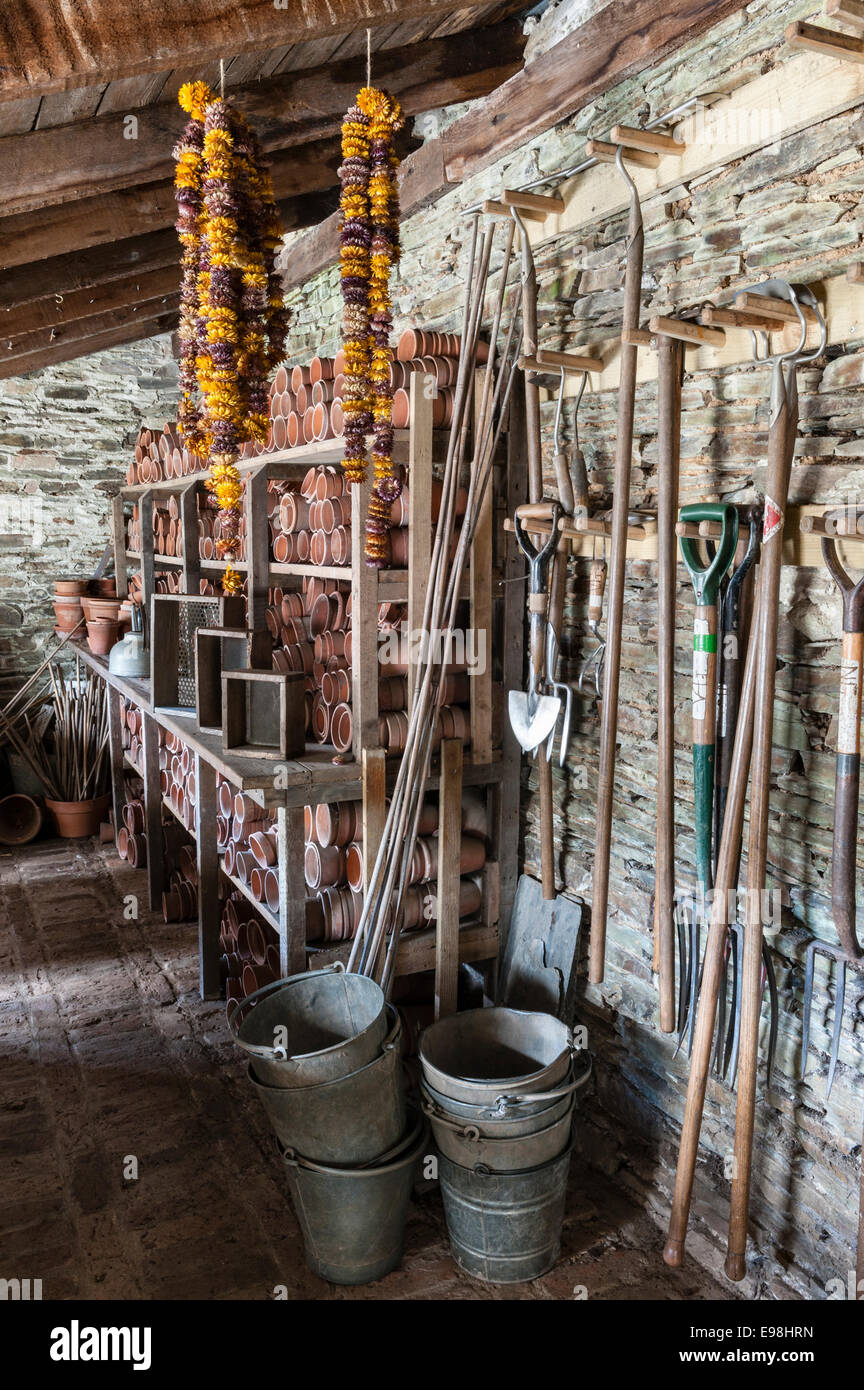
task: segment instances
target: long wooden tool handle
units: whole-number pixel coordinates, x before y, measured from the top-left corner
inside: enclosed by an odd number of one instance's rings
[[[658,341],[658,771],[658,802],[656,848],[655,908],[655,967],[659,972],[660,1028],[669,1034],[676,1027],[675,977],[675,744],[674,713],[675,607],[677,576],[677,542],[675,530],[678,508],[681,416],[681,381],[685,347],[681,341],[664,335]]]
[[[540,799],[541,869],[542,896],[545,901],[553,901],[557,895],[556,886],[554,827],[554,804],[551,760],[547,756],[545,741],[538,750],[537,759]],[[561,635],[566,589],[566,550],[561,549],[555,556],[550,588],[548,623],[558,639]],[[547,677],[554,678],[554,672],[547,672]]]
[[[784,520],[797,414],[783,393],[770,427],[761,559],[761,603],[751,642],[759,659],[756,687],[744,943],[741,974],[741,1009],[734,1159],[726,1266],[727,1277],[736,1281],[744,1278],[756,1100],[763,936],[762,921],[762,898],[766,878],[778,615]]]
[[[616,746],[627,539],[637,361],[637,346],[622,339],[618,400],[613,509],[611,524],[607,634],[600,740],[590,942],[589,982],[598,984],[604,979]],[[622,330],[639,328],[644,237],[638,197],[631,194]]]
[[[606,584],[607,568],[606,561],[596,558],[592,560],[589,575],[588,620],[595,630],[602,621],[604,596]]]
[[[832,901],[834,925],[842,946],[851,961],[861,960],[864,954],[856,934],[856,878],[858,817],[860,774],[860,727],[862,704],[862,675],[864,671],[864,632],[843,631],[835,786],[834,826],[832,856]]]
[[[725,968],[725,953],[729,916],[728,907],[730,890],[734,891],[743,821],[752,744],[756,665],[756,645],[752,642],[747,650],[730,775],[729,790],[718,857],[710,926],[705,949],[701,986],[697,1008],[687,1092],[673,1198],[664,1258],[668,1265],[679,1268],[683,1263],[686,1237],[707,1083],[711,1068],[716,1014],[721,981]],[[756,608],[758,614],[760,599],[757,595]]]

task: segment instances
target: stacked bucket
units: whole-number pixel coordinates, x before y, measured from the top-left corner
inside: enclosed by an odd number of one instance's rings
[[[553,1268],[559,1253],[570,1161],[572,1124],[577,1092],[588,1081],[591,1063],[574,1068],[574,1044],[569,1028],[551,1015],[496,1007],[463,1012],[433,1024],[421,1035],[423,1109],[430,1120],[439,1156],[439,1177],[453,1258],[469,1275],[494,1283],[514,1283],[536,1278]]]
[[[424,1118],[407,1107],[401,1056],[401,1022],[374,980],[336,968],[300,974],[263,987],[237,1005],[229,1019],[235,1040],[250,1056],[248,1075],[276,1136],[303,1235],[308,1266],[323,1278],[338,1284],[362,1284],[380,1278],[401,1263],[406,1212],[429,1131]]]

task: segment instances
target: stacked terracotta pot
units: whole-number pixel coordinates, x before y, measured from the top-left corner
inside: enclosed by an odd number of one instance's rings
[[[126,481],[128,485],[144,484],[179,478],[202,470],[207,465],[183,446],[175,422],[167,422],[161,432],[144,427],[139,432],[134,449],[134,460],[127,469]]]
[[[280,977],[278,934],[252,907],[244,895],[235,888],[224,901],[220,929],[220,943],[222,951],[220,962],[221,976],[229,1009],[234,1001],[238,1001],[265,985]]]
[[[361,802],[341,802],[305,808],[306,939],[311,942],[336,942],[353,938],[362,906],[363,870]],[[279,912],[278,843],[272,814],[263,810],[253,799],[235,791],[226,780],[219,783],[217,831],[224,870],[245,885],[250,896],[275,915]],[[434,920],[434,889],[430,888],[437,875],[437,803],[431,799],[424,807],[406,904],[406,930],[422,928]],[[463,833],[461,867],[460,917],[470,917],[479,911],[482,894],[477,876],[486,860],[486,815],[481,797],[467,790],[463,802]]]

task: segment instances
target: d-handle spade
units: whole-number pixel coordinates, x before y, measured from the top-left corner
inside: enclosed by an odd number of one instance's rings
[[[530,752],[543,743],[554,729],[561,706],[560,699],[543,694],[546,654],[548,601],[548,569],[559,540],[557,527],[560,511],[558,503],[534,504],[518,509],[514,519],[514,533],[521,550],[529,562],[529,671],[527,691],[510,691],[508,699],[509,717],[514,734],[524,751]],[[542,520],[550,526],[549,535],[540,547],[535,547],[528,536],[524,523],[532,518]]]
[[[694,793],[697,879],[701,904],[712,885],[712,842],[715,741],[718,600],[720,583],[734,555],[738,537],[738,513],[734,505],[698,503],[681,508],[680,521],[694,523],[712,521],[721,523],[721,537],[709,565],[702,565],[695,542],[686,536],[680,539],[681,553],[693,583],[696,605],[694,616],[692,697]],[[701,926],[697,907],[691,920],[689,964],[690,977],[687,1016],[688,1053],[691,1049],[700,971]]]

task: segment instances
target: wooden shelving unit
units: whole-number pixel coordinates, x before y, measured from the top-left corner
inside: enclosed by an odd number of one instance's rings
[[[243,894],[278,934],[281,971],[286,974],[347,958],[350,942],[306,948],[304,806],[328,802],[362,800],[364,866],[368,877],[386,814],[386,796],[395,778],[399,758],[385,754],[378,737],[378,604],[384,600],[406,602],[409,625],[417,625],[423,610],[431,549],[431,482],[447,436],[432,429],[432,401],[419,374],[412,379],[411,428],[397,433],[396,459],[409,468],[409,568],[376,572],[365,565],[361,551],[366,490],[352,490],[352,566],[344,567],[274,563],[269,557],[267,479],[299,477],[310,467],[341,462],[342,440],[332,440],[244,461],[247,552],[247,625],[251,633],[264,631],[269,587],[298,587],[306,575],[350,580],[352,600],[352,664],[353,760],[334,763],[332,749],[309,743],[302,757],[280,763],[224,753],[220,734],[199,728],[194,714],[153,708],[148,682],[111,675],[104,660],[81,648],[82,659],[108,684],[115,824],[120,824],[126,762],[121,738],[120,700],[130,700],[142,713],[142,767],[148,849],[161,834],[162,798],[159,775],[158,729],[177,735],[192,753],[197,790],[197,819],[200,986],[203,997],[219,997],[221,891],[226,883]],[[441,894],[438,925],[406,934],[400,946],[397,974],[442,968],[437,943],[443,938],[458,943],[458,959],[493,962],[498,955],[499,921],[507,922],[515,888],[518,841],[518,749],[495,712],[503,708],[503,690],[521,680],[523,610],[518,586],[499,582],[516,566],[514,541],[503,534],[502,519],[526,494],[520,430],[511,428],[507,453],[498,464],[487,517],[476,534],[464,591],[470,606],[470,625],[483,636],[489,661],[470,681],[470,743],[463,750],[461,786],[485,788],[489,837],[481,917],[459,924],[457,895]],[[140,569],[148,613],[159,568],[180,570],[182,591],[198,593],[201,579],[225,566],[198,557],[195,495],[206,479],[204,473],[169,481],[122,487],[113,504],[113,535],[118,592],[125,592],[132,565]],[[242,879],[225,873],[216,845],[216,791],[220,776],[276,817],[281,908],[277,914],[255,899]],[[183,556],[160,556],[153,549],[152,506],[156,495],[178,494],[184,538]],[[166,875],[162,853],[147,853],[150,907],[160,906]],[[139,506],[141,552],[126,551],[126,510],[132,502]],[[442,785],[438,758],[427,782],[431,793]],[[493,672],[492,652],[505,654]]]

